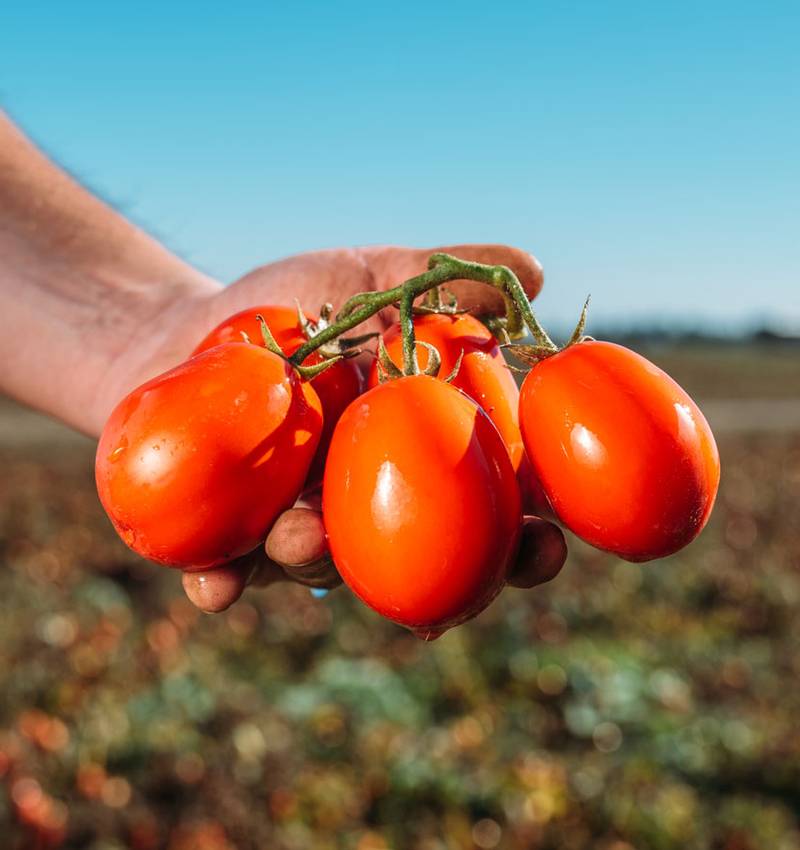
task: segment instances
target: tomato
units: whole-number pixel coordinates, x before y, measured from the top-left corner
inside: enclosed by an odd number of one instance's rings
[[[532,467],[525,454],[518,421],[519,390],[493,335],[481,321],[470,315],[425,314],[414,317],[415,336],[418,340],[435,346],[443,358],[438,377],[445,378],[452,372],[462,351],[464,353],[458,373],[452,383],[480,405],[498,429],[505,443],[516,472],[526,512],[540,516],[551,516],[552,512]],[[395,363],[402,366],[402,336],[400,326],[397,322],[384,333],[383,340],[387,350]],[[428,350],[418,345],[417,353],[419,365],[423,370],[428,364]],[[369,387],[378,385],[377,361],[372,367],[368,380]]]
[[[307,482],[309,486],[318,485],[322,479],[329,447],[336,424],[346,408],[363,390],[363,380],[361,372],[354,360],[346,359],[336,363],[312,379],[311,383],[318,395],[322,405],[323,415],[322,431],[318,447],[310,468]],[[312,365],[322,360],[318,355],[313,354],[305,360],[305,365]]]
[[[416,340],[436,346],[442,359],[438,377],[445,378],[452,372],[462,351],[464,355],[457,375],[451,383],[480,405],[495,425],[503,438],[515,469],[519,468],[524,450],[518,422],[518,389],[493,335],[484,324],[471,315],[424,314],[413,317]],[[382,336],[389,355],[398,366],[402,366],[402,336],[399,323],[394,323]],[[427,366],[429,353],[424,347],[418,345],[417,356],[421,370]],[[378,384],[377,362],[373,365],[367,384],[372,387]]]
[[[306,340],[295,309],[280,306],[266,305],[245,310],[230,317],[210,332],[196,348],[193,355],[225,342],[243,342],[242,332],[246,333],[252,343],[262,345],[261,325],[256,318],[259,314],[264,317],[276,341],[287,356],[293,354]],[[353,360],[341,360],[313,379],[312,384],[321,402],[323,411],[323,426],[318,448],[310,469],[307,483],[312,486],[321,480],[328,448],[334,427],[347,405],[363,391],[363,383],[360,371]],[[313,365],[322,361],[320,354],[314,353],[305,360],[304,365]]]
[[[644,561],[667,556],[688,544],[702,530],[712,510],[720,477],[719,455],[708,423],[687,393],[662,370],[627,348],[607,342],[586,341],[571,346],[535,365],[523,383],[520,400],[520,419],[526,450],[558,519],[588,543],[631,561]]]
[[[277,343],[287,355],[291,355],[304,342],[305,338],[296,309],[284,306],[264,305],[247,309],[234,314],[210,331],[194,350],[192,356],[224,343],[233,342],[244,342],[242,332],[247,335],[252,344],[263,345],[261,329],[257,316],[263,316]]]
[[[391,380],[368,391],[349,406],[337,424],[330,447],[323,485],[323,515],[333,559],[344,581],[369,606],[390,619],[417,630],[442,630],[469,619],[489,604],[502,587],[518,543],[521,518],[520,495],[508,453],[495,426],[473,401],[450,384],[422,375]]]
[[[213,567],[253,550],[262,542],[277,516],[293,504],[301,490],[318,443],[322,422],[321,404],[313,388],[303,382],[285,361],[260,346],[231,343],[212,348],[132,391],[113,411],[100,438],[96,458],[96,480],[101,502],[121,537],[133,551],[162,564],[187,569]]]

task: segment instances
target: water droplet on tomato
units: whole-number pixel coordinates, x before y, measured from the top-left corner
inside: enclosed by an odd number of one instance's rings
[[[109,454],[108,458],[108,462],[113,463],[119,461],[122,455],[125,451],[128,446],[128,441],[124,437],[120,444]]]

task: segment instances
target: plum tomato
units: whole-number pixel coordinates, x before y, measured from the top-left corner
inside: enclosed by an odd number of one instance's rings
[[[279,346],[288,356],[295,352],[305,340],[297,310],[286,306],[264,305],[249,308],[232,315],[208,333],[192,352],[192,356],[224,343],[235,342],[240,343],[245,341],[242,333],[246,334],[252,344],[263,345],[261,330],[257,315],[263,316]]]
[[[518,546],[521,517],[519,490],[507,451],[498,432],[484,412],[467,396],[449,383],[418,374],[393,380],[375,387],[351,403],[337,424],[329,451],[323,486],[323,515],[333,559],[345,583],[368,605],[388,618],[416,630],[439,632],[468,619],[486,607],[501,589]]]
[[[306,478],[322,430],[322,410],[317,394],[284,360],[259,345],[230,343],[217,346],[140,386],[121,401],[110,416],[99,441],[96,458],[96,481],[100,500],[119,534],[129,547],[146,558],[165,565],[187,569],[208,569],[245,554],[261,544],[277,516],[295,502]]]
[[[494,423],[503,438],[515,469],[519,469],[524,449],[518,421],[518,405],[519,391],[493,335],[483,323],[471,315],[426,314],[414,316],[415,339],[435,346],[442,357],[439,378],[445,378],[452,372],[463,349],[463,359],[452,384],[463,391],[479,405]],[[402,336],[399,323],[395,323],[384,332],[383,341],[394,363],[402,364]],[[420,368],[424,369],[428,362],[428,350],[418,345],[417,355]],[[370,388],[378,385],[377,360],[373,365],[368,380]]]
[[[459,371],[452,383],[464,392],[482,408],[498,429],[507,447],[520,487],[525,513],[540,516],[552,516],[552,512],[531,465],[526,457],[518,421],[519,390],[493,335],[481,321],[470,315],[425,314],[414,317],[415,336],[418,340],[435,346],[443,359],[438,376],[443,379],[452,372],[462,351],[464,352]],[[393,361],[399,365],[402,361],[402,336],[399,323],[395,323],[384,332],[383,341]],[[423,370],[428,364],[428,351],[419,345],[417,353],[420,366]],[[378,386],[377,362],[372,365],[368,380],[368,387]]]
[[[194,350],[193,355],[225,342],[243,342],[242,332],[246,333],[251,342],[262,345],[261,331],[257,316],[263,315],[276,341],[287,356],[291,356],[306,340],[298,318],[297,310],[285,306],[265,305],[244,310],[224,321],[208,334]],[[328,448],[335,424],[349,403],[363,391],[363,382],[360,370],[353,360],[341,360],[314,378],[312,384],[321,402],[323,411],[323,424],[321,437],[308,477],[308,485],[318,484],[322,477]],[[322,361],[322,356],[315,352],[306,359],[304,365],[314,365]],[[311,317],[306,314],[306,318],[312,321]]]
[[[566,348],[532,367],[521,388],[520,423],[527,452],[556,516],[577,535],[594,546],[631,561],[644,561],[664,557],[686,546],[704,528],[714,504],[720,476],[719,457],[713,434],[696,404],[681,387],[657,366],[625,347],[608,342],[584,341]]]

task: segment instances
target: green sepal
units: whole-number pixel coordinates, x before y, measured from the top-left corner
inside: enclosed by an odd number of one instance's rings
[[[320,363],[309,366],[293,365],[293,367],[304,380],[309,381],[315,378],[338,362],[344,359],[341,354],[331,358],[325,359]]]
[[[394,363],[389,354],[382,337],[378,341],[377,351],[379,371],[383,371],[384,381],[396,379],[404,377],[403,371]]]
[[[467,314],[469,311],[465,309],[459,309],[456,296],[448,290],[443,287],[435,287],[429,290],[421,303],[414,305],[412,311],[414,315],[433,315],[437,314],[454,316]]]
[[[463,360],[464,354],[464,349],[462,348],[455,364],[452,370],[448,376],[443,380],[447,383],[452,383],[457,376],[459,372]]]
[[[256,318],[259,323],[262,338],[264,345],[268,350],[284,359],[287,358],[275,339],[265,319],[261,314],[257,314]]]
[[[304,335],[309,340],[313,334],[314,329],[312,324],[306,316],[302,308],[298,299],[294,299],[296,307],[296,312],[299,324]]]
[[[489,330],[498,342],[502,345],[507,345],[511,343],[511,338],[506,327],[507,323],[505,317],[490,314],[480,316],[479,319]]]
[[[579,320],[573,333],[565,347],[568,347],[577,343],[583,340],[586,323],[588,308],[591,296],[587,296]]]
[[[558,352],[544,346],[521,344],[512,344],[503,344],[501,348],[505,349],[514,357],[520,361],[529,365],[534,365]]]
[[[417,339],[416,344],[421,346],[428,350],[429,356],[428,363],[422,374],[437,378],[441,365],[441,356],[437,348],[431,344]]]

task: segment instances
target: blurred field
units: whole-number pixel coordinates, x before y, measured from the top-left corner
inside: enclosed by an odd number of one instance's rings
[[[6,402],[0,409],[0,847],[157,850],[307,850],[524,850],[530,848],[624,850],[789,850],[800,847],[800,519],[800,373],[797,348],[694,347],[650,353],[701,401],[718,433],[724,468],[721,495],[709,528],[688,551],[655,565],[633,566],[576,544],[564,573],[550,585],[533,591],[508,591],[477,620],[428,645],[378,618],[341,590],[318,602],[302,588],[283,585],[254,593],[224,616],[199,616],[180,596],[177,575],[139,562],[116,540],[95,498],[91,443]]]

